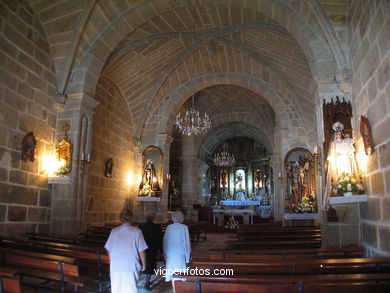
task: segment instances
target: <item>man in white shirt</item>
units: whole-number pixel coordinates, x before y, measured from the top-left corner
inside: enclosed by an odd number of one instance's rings
[[[105,245],[105,248],[108,252],[110,259],[110,268],[111,290],[112,293],[137,293],[138,291],[137,284],[140,272],[145,269],[146,264],[145,257],[145,250],[148,248],[144,240],[141,230],[132,226],[131,225],[133,214],[130,210],[124,209],[120,215],[120,220],[123,224],[113,229]]]

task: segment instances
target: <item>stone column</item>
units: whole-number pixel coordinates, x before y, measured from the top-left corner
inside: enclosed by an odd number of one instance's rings
[[[68,136],[72,144],[72,170],[69,176],[71,184],[53,184],[52,188],[53,192],[51,223],[51,232],[57,234],[69,235],[79,232],[84,228],[85,216],[85,208],[87,196],[88,180],[88,163],[79,161],[81,153],[90,154],[92,142],[93,111],[97,107],[98,102],[88,95],[82,93],[80,94],[72,94],[68,96],[62,109],[58,112],[57,121],[56,141],[58,142],[63,136],[63,127],[67,124],[70,126]]]
[[[182,144],[183,148],[181,158],[183,171],[182,174],[182,206],[187,212],[187,217],[190,217],[193,209],[193,204],[197,204],[200,203],[200,192],[199,188],[201,187],[200,174],[200,166],[203,162],[196,156],[195,145],[195,136],[184,136],[182,140]]]
[[[168,134],[164,133],[157,135],[158,143],[161,149],[163,154],[162,167],[162,180],[163,184],[162,189],[162,196],[160,204],[160,211],[163,215],[167,215],[168,209],[168,191],[169,187],[168,185],[169,183],[167,179],[167,175],[169,174],[170,150],[170,147],[173,140],[173,137]]]
[[[283,221],[284,209],[284,196],[285,198],[284,189],[284,176],[285,176],[283,168],[283,163],[280,158],[280,154],[273,154],[270,159],[270,163],[272,166],[274,179],[273,177],[274,184],[273,193],[273,197],[272,202],[274,219],[277,223],[277,221]],[[278,177],[280,173],[281,177]]]

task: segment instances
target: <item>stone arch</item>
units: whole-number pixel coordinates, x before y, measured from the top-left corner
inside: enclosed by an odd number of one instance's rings
[[[191,95],[205,88],[216,85],[225,84],[234,85],[246,88],[258,94],[264,98],[275,112],[275,126],[285,128],[289,128],[288,119],[283,119],[283,114],[286,118],[293,114],[290,108],[285,105],[277,92],[266,82],[256,77],[239,74],[209,74],[207,75],[199,76],[183,84],[177,88],[169,95],[169,99],[165,101],[164,105],[161,111],[161,118],[158,129],[156,129],[156,133],[171,133],[175,117],[181,106]]]
[[[70,86],[69,91],[82,91],[93,94],[98,77],[105,62],[116,46],[124,38],[116,31],[123,31],[123,27],[130,29],[137,26],[158,15],[157,11],[165,11],[186,5],[181,3],[177,7],[171,8],[169,2],[162,1],[153,1],[152,5],[150,1],[144,1],[126,9],[106,26],[96,37],[86,51],[82,53],[79,59],[80,61],[76,67],[73,82]],[[326,41],[317,33],[311,27],[310,22],[312,18],[303,19],[292,7],[286,4],[273,1],[265,1],[260,3],[250,2],[245,3],[244,7],[256,10],[271,16],[291,33],[301,46],[309,60],[313,73],[316,73],[319,69],[316,58],[319,51],[324,54],[323,48],[328,48],[325,49],[327,57],[325,58],[328,63],[336,64]],[[227,4],[221,1],[216,1],[215,5]],[[148,15],[147,20],[142,16]],[[131,27],[128,23],[134,24]]]
[[[267,153],[271,154],[273,150],[273,143],[265,133],[256,125],[251,124],[243,122],[235,122],[231,123],[224,123],[217,126],[212,129],[200,143],[198,149],[198,156],[202,161],[206,162],[208,157],[215,149],[220,143],[226,140],[234,137],[241,136],[252,138],[263,143],[267,151]]]

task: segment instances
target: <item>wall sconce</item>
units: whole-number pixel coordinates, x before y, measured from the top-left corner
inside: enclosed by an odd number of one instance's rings
[[[79,163],[80,163],[80,167],[83,172],[84,172],[86,167],[90,162],[91,164],[91,154],[81,153]]]
[[[282,172],[279,172],[278,175],[278,179],[281,185],[283,185],[283,179]]]
[[[321,170],[321,152],[320,154],[319,149],[317,145],[315,146],[314,147],[313,155],[316,166],[319,169],[317,170]]]

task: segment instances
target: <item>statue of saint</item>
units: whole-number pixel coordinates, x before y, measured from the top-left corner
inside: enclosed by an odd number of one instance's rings
[[[324,209],[328,209],[328,198],[331,194],[333,185],[343,173],[352,175],[358,178],[358,171],[355,159],[355,149],[353,145],[354,141],[348,134],[344,140],[342,132],[344,128],[343,124],[339,122],[333,123],[333,130],[335,131],[335,135],[334,140],[330,143],[329,147],[329,151],[327,159],[328,166],[326,180],[326,185],[324,199]]]
[[[160,187],[159,186],[155,168],[153,162],[150,160],[148,160],[144,169],[142,177],[142,181],[139,187],[140,190],[145,189],[151,189],[151,191],[161,191]]]

